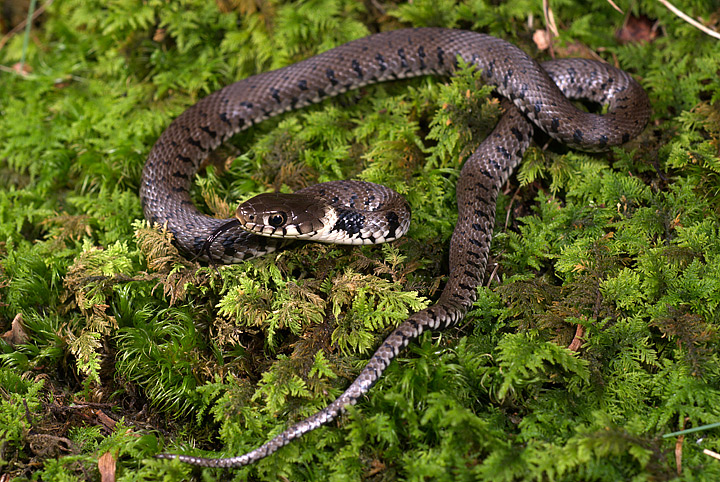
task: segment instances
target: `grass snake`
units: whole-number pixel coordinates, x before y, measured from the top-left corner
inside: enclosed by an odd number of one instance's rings
[[[186,254],[225,263],[239,262],[274,250],[283,241],[246,232],[234,222],[226,229],[220,229],[231,220],[214,219],[199,212],[190,199],[189,190],[192,179],[209,153],[234,134],[265,119],[368,84],[422,75],[452,75],[460,58],[480,69],[484,81],[495,86],[505,99],[505,113],[491,134],[464,163],[456,188],[458,220],[451,239],[448,281],[436,304],[410,316],[387,337],[352,384],[331,404],[245,455],[227,458],[207,458],[162,453],[161,458],[176,458],[187,463],[210,467],[236,467],[249,464],[269,455],[296,438],[336,418],[349,405],[365,395],[399,351],[426,330],[443,330],[458,323],[474,302],[485,271],[493,228],[497,193],[519,163],[536,126],[561,143],[584,150],[597,151],[626,142],[642,131],[650,116],[650,105],[645,91],[625,72],[598,61],[579,59],[554,60],[539,64],[511,43],[488,35],[467,31],[436,28],[418,28],[380,33],[359,39],[286,67],[246,78],[205,97],[176,118],[157,140],[143,170],[140,195],[145,215],[149,222],[167,226],[177,244]],[[572,105],[577,98],[607,106],[604,115],[586,113]],[[214,233],[218,233],[206,253],[202,251],[206,241]],[[364,216],[356,219],[355,230],[365,226]],[[281,223],[277,216],[269,216],[272,225]],[[293,228],[299,232],[310,228]]]

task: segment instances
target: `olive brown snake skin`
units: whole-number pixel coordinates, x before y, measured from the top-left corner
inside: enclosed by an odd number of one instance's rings
[[[187,254],[208,258],[201,252],[207,238],[230,220],[215,219],[200,213],[191,203],[188,190],[202,159],[235,133],[269,117],[367,84],[421,75],[453,75],[458,57],[482,70],[482,79],[513,103],[506,102],[506,112],[494,130],[464,163],[456,189],[459,217],[451,239],[449,279],[437,303],[409,317],[385,339],[360,374],[341,396],[322,410],[291,427],[257,449],[240,456],[220,459],[168,454],[158,456],[208,467],[240,467],[264,458],[296,438],[332,420],[367,393],[399,351],[426,330],[443,330],[458,323],[474,302],[485,271],[494,224],[497,194],[528,148],[535,124],[556,140],[576,148],[595,151],[626,142],[641,132],[649,119],[650,107],[645,91],[626,73],[601,62],[579,59],[554,60],[540,65],[520,49],[495,37],[461,30],[426,28],[379,33],[346,44],[284,68],[256,75],[228,86],[200,100],[171,123],[153,147],[143,171],[140,194],[146,218],[152,223],[166,224],[177,245]],[[225,263],[236,262],[274,250],[278,240],[257,236],[233,227],[217,236],[209,248],[209,258]],[[588,100],[608,106],[605,115],[588,114],[577,109],[567,98]]]

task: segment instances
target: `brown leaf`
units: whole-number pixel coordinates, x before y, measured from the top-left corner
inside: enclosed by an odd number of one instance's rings
[[[657,31],[654,27],[655,22],[643,15],[639,17],[631,16],[630,15],[625,23],[616,33],[616,39],[621,43],[640,43],[653,41],[657,36]]]
[[[533,34],[533,40],[539,50],[543,51],[550,47],[551,38],[547,31],[543,29],[537,29]]]
[[[116,478],[115,476],[116,470],[116,461],[114,456],[109,452],[107,452],[98,459],[98,468],[101,475],[101,482],[115,482]]]
[[[7,332],[2,335],[2,338],[12,347],[16,346],[15,345],[27,343],[29,337],[25,332],[22,325],[22,314],[18,313],[15,317],[12,322],[11,329]]]

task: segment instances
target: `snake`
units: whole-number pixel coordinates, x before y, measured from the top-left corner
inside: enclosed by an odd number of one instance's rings
[[[237,219],[217,219],[201,213],[194,205],[188,192],[202,161],[229,137],[266,119],[369,84],[424,75],[451,76],[463,64],[476,67],[485,83],[493,85],[503,100],[504,113],[491,133],[463,163],[456,185],[458,217],[450,242],[448,279],[436,303],[409,316],[388,335],[347,389],[325,408],[295,424],[257,448],[238,457],[208,458],[178,454],[158,454],[158,458],[175,459],[198,466],[231,468],[249,465],[271,454],[301,436],[333,420],[366,394],[401,350],[426,331],[441,331],[457,325],[474,303],[485,272],[494,225],[497,196],[530,145],[535,127],[567,146],[587,151],[601,151],[627,142],[643,131],[650,117],[650,102],[644,89],[626,72],[598,60],[578,59],[557,59],[539,63],[514,44],[479,32],[440,28],[415,28],[377,33],[345,44],[280,69],[257,74],[227,86],[201,99],[178,116],[162,133],[151,150],[142,173],[140,197],[146,219],[154,225],[166,226],[183,254],[218,263],[236,263],[278,249],[286,239],[261,236],[265,234],[300,234],[314,230],[303,226],[283,227],[289,211],[298,210],[300,217],[324,216],[327,207],[311,208],[309,214],[294,201],[274,198],[258,204],[275,206],[268,215],[248,207],[243,216],[253,216],[248,233]],[[317,220],[337,237],[360,237],[368,216],[355,213],[352,222]],[[378,216],[394,218],[387,233],[365,235],[376,240],[390,240],[402,231],[395,216],[400,214],[396,205]],[[605,106],[602,114],[587,112],[572,103],[577,99]]]

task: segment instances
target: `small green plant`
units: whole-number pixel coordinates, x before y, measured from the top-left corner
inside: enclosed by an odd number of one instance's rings
[[[197,469],[151,458],[160,451],[229,456],[249,451],[335,399],[359,373],[370,354],[396,325],[437,298],[447,273],[447,245],[456,220],[455,185],[463,161],[491,130],[501,112],[500,104],[465,65],[453,79],[421,78],[367,87],[257,125],[228,142],[193,183],[192,199],[204,212],[228,217],[236,202],[269,190],[292,191],[318,181],[353,178],[384,183],[406,195],[414,214],[409,236],[391,245],[354,248],[297,243],[288,250],[232,267],[201,266],[180,256],[167,233],[147,227],[137,195],[142,167],[152,145],[173,118],[205,95],[238,79],[289,64],[372,32],[411,26],[468,28],[506,38],[540,60],[551,57],[530,39],[550,23],[539,1],[524,0],[502,3],[479,0],[392,3],[339,0],[98,1],[57,0],[42,14],[25,47],[21,36],[9,37],[0,52],[0,472],[20,480],[99,480],[98,458],[105,456],[117,467],[116,480],[495,480],[711,480],[720,478],[720,466],[702,450],[719,451],[720,361],[717,354],[720,293],[720,44],[676,17],[657,1],[641,0],[620,15],[609,2],[553,2],[550,6],[559,31],[552,48],[554,56],[599,56],[630,71],[648,91],[654,112],[649,128],[630,144],[602,154],[579,153],[539,139],[500,196],[486,284],[461,327],[436,335],[426,333],[389,366],[373,391],[336,422],[306,435],[258,464],[231,472]],[[679,8],[713,28],[716,6],[711,2],[674,2]],[[614,35],[632,20],[647,26],[646,41],[621,44]],[[707,427],[701,435],[663,436],[695,427]],[[10,72],[23,59],[25,75]]]

